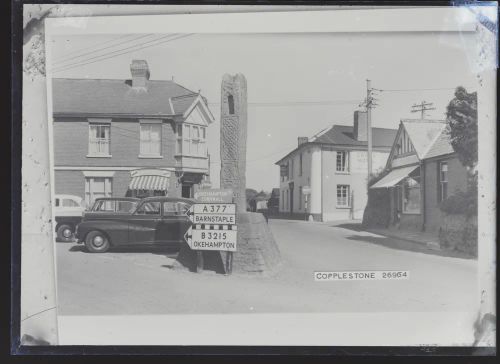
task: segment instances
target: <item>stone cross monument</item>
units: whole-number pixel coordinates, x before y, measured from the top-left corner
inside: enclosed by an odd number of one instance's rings
[[[233,75],[225,74],[222,79],[221,92],[221,122],[220,155],[221,159],[220,182],[221,188],[228,188],[233,189],[237,212],[242,213],[246,212],[246,151],[247,129],[247,87],[246,80],[243,74],[239,74]]]

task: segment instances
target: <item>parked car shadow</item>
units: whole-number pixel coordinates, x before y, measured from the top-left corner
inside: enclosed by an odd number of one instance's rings
[[[154,254],[161,255],[165,256],[169,258],[175,258],[179,252],[179,248],[171,247],[160,247],[135,246],[131,247],[111,247],[108,252],[113,253],[135,253]],[[74,245],[68,250],[71,252],[80,252],[89,253],[84,245]],[[94,254],[100,254],[99,252]],[[106,253],[100,253],[103,254],[108,254]]]
[[[378,237],[358,235],[353,235],[346,238],[349,240],[370,243],[382,246],[393,249],[417,252],[425,254],[449,257],[461,258],[466,259],[474,259],[473,257],[461,252],[448,250],[435,250],[428,247],[422,244],[398,239],[386,237]]]

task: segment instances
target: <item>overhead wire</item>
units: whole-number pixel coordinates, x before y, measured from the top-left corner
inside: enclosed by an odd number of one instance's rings
[[[105,54],[92,58],[99,58],[99,59],[88,62],[91,58],[88,59],[84,62],[80,62],[73,65],[67,65],[60,68],[52,70],[53,74],[54,73],[65,71],[75,68],[102,61],[108,59],[117,57],[125,54],[132,53],[139,50],[152,47],[157,45],[166,43],[193,35],[193,33],[187,33],[189,34],[184,34],[177,37],[164,40],[157,42],[161,39],[168,38],[166,37],[159,38],[155,40],[143,43],[146,44],[154,42],[154,44],[144,45],[146,46],[141,46],[136,49],[137,45],[107,53],[110,54],[115,54],[110,56],[102,58]],[[129,51],[124,51],[125,49],[129,49],[131,48],[135,48]],[[167,36],[172,38],[172,35]]]
[[[71,57],[66,57],[52,63],[55,64],[53,65],[69,62],[68,61],[79,58],[88,56],[97,53],[102,50],[108,50],[111,48],[118,47],[116,46],[121,45],[135,41],[149,36],[154,35],[155,34],[146,34],[132,39],[128,39],[122,42],[117,43],[106,47],[99,48],[83,54]],[[83,59],[79,62],[83,62],[87,60]],[[104,43],[108,43],[110,42],[106,42]],[[60,66],[63,67],[65,66]]]

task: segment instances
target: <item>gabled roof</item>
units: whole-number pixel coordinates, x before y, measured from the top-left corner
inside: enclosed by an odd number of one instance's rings
[[[200,95],[170,80],[147,80],[147,88],[132,88],[130,80],[106,79],[77,79],[55,78],[52,80],[53,98],[53,114],[108,114],[128,116],[146,115],[151,116],[163,116],[182,115]],[[206,99],[202,98],[205,103]]]
[[[329,129],[327,129],[319,133],[314,137],[310,138],[308,142],[300,145],[275,163],[278,164],[284,159],[306,144],[329,144],[333,146],[337,145],[340,146],[363,147],[367,147],[367,141],[359,141],[354,138],[354,127],[345,125],[334,125]],[[397,129],[377,128],[372,128],[372,146],[375,147],[384,148],[384,147],[389,149],[392,145],[395,137],[397,133]]]
[[[446,127],[446,122],[442,120],[408,119],[403,119],[401,122],[409,137],[419,159],[421,160],[425,158],[427,153]]]
[[[431,146],[427,152],[425,156],[426,159],[443,155],[450,154],[455,152],[451,144],[451,140],[446,127],[445,127],[435,141]]]
[[[368,141],[359,141],[354,138],[354,130],[353,126],[339,125],[333,125],[330,129],[313,139],[314,142],[326,144],[334,144],[358,146],[366,146]],[[391,147],[397,131],[396,129],[378,128],[372,128],[372,143],[373,147]]]

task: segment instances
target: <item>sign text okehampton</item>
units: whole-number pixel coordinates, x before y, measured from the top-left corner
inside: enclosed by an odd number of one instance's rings
[[[186,236],[186,240],[191,249],[196,250],[209,250],[232,251],[236,251],[237,234],[237,230],[219,230],[197,229],[193,229],[193,226],[188,229]]]
[[[237,238],[236,213],[236,205],[232,203],[198,203],[191,206],[187,214],[193,225],[189,228],[184,237],[191,249],[196,250],[215,250],[232,252],[236,251]]]

